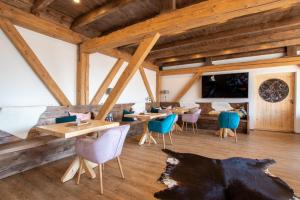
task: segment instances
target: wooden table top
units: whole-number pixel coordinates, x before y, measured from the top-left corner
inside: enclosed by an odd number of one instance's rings
[[[88,124],[81,125],[79,126],[75,126],[73,122],[65,123],[48,125],[42,126],[38,126],[36,129],[41,132],[58,137],[63,138],[70,138],[88,134],[89,133],[100,131],[110,128],[116,127],[119,126],[119,122],[110,122],[99,120],[90,120]]]
[[[184,114],[184,113],[189,111],[191,109],[181,107],[178,107],[170,109],[170,111],[176,114]]]
[[[148,113],[144,114],[128,114],[124,115],[124,117],[133,118],[137,118],[138,120],[145,121],[153,119],[167,116],[167,114],[165,113]]]

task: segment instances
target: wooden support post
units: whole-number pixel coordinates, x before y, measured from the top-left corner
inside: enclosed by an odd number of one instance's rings
[[[201,74],[202,73],[195,73],[193,76],[180,91],[174,99],[173,101],[176,102],[180,101],[180,100],[186,93],[191,87],[199,78]]]
[[[289,57],[297,56],[297,47],[295,46],[287,46],[286,49],[288,58]]]
[[[89,54],[82,52],[79,47],[78,53],[77,78],[77,104],[80,105],[87,105],[89,102]]]
[[[161,78],[159,70],[157,73],[156,71],[156,102],[160,103],[158,102],[160,102],[160,98],[161,84]]]
[[[102,83],[95,95],[90,104],[92,105],[96,105],[99,104],[100,101],[109,86],[117,73],[121,67],[123,65],[124,61],[123,59],[118,59],[105,79]]]
[[[3,31],[13,44],[36,74],[48,89],[54,97],[59,103],[61,105],[68,106],[66,105],[71,105],[70,101],[68,99],[62,91],[57,84],[52,78],[33,51],[29,46],[15,27],[11,22],[6,19],[0,17],[0,26]]]
[[[150,51],[157,41],[159,39],[160,35],[161,34],[157,33],[153,36],[142,40],[133,56],[129,63],[127,67],[122,74],[112,91],[108,98],[99,112],[99,113],[96,118],[97,119],[104,120],[106,116],[110,111],[129,82],[135,73],[141,65]]]
[[[139,67],[139,70],[143,81],[149,96],[150,96],[152,102],[156,101],[155,100],[154,96],[153,94],[149,83],[145,72],[143,67],[141,67],[143,66]]]

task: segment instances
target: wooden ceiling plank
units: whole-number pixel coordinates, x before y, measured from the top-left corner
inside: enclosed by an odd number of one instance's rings
[[[212,61],[224,60],[228,59],[241,58],[255,56],[267,55],[272,54],[280,53],[284,53],[286,52],[285,48],[281,47],[282,48],[278,48],[263,50],[255,51],[240,53],[225,55],[218,56],[212,57]],[[161,63],[161,66],[166,67],[172,66],[189,64],[194,63],[201,63],[205,62],[204,58],[198,58],[196,59],[184,60],[180,60],[178,61]]]
[[[199,45],[204,42],[207,43],[213,42],[217,40],[223,40],[227,39],[229,40],[232,39],[233,41],[236,36],[240,37],[244,35],[247,36],[251,34],[262,34],[266,32],[276,32],[279,30],[285,30],[299,28],[300,22],[300,17],[294,17],[292,18],[291,18],[279,21],[274,21],[272,22],[259,24],[254,26],[244,27],[242,28],[225,31],[218,32],[213,34],[210,34],[193,38],[185,39],[173,42],[157,45],[154,47],[150,54],[159,53],[168,50],[181,47],[185,47],[198,44]]]
[[[156,34],[141,41],[140,45],[139,46],[133,56],[128,65],[117,82],[111,93],[108,97],[104,104],[101,108],[96,118],[100,120],[104,120],[107,115],[115,104],[123,91],[135,73],[141,65],[161,35],[157,33]]]
[[[154,96],[152,91],[148,80],[144,69],[143,67],[139,67],[140,74],[144,83],[146,89],[149,96],[150,97],[152,102],[156,101],[155,100]]]
[[[10,6],[0,1],[0,16],[9,19],[12,23],[34,31],[52,37],[65,41],[75,44],[81,43],[84,39],[85,37],[80,34],[76,33],[69,29],[58,24],[49,21],[38,17],[34,15],[23,11],[19,9],[12,6]]]
[[[288,57],[272,59],[263,60],[248,62],[244,62],[228,64],[221,65],[207,66],[188,68],[169,70],[160,71],[161,76],[177,75],[182,74],[191,74],[199,72],[200,73],[216,72],[223,71],[244,70],[255,69],[264,68],[275,67],[279,67],[289,65],[299,65],[300,63],[300,56],[296,56],[298,57]]]
[[[183,56],[192,54],[196,52],[205,52],[223,49],[234,48],[239,47],[243,47],[251,45],[266,43],[269,43],[293,39],[295,38],[298,39],[300,34],[300,25],[297,29],[293,29],[276,32],[270,32],[260,35],[256,36],[254,35],[250,35],[247,37],[235,37],[225,41],[221,40],[219,41],[217,40],[213,43],[209,42],[205,42],[205,43],[200,45],[200,44],[188,47],[170,50],[161,51],[154,54],[148,56],[148,59],[152,60],[156,59],[160,59],[165,57],[176,56]],[[294,43],[296,44],[292,44],[292,45],[296,45],[300,43]]]
[[[112,68],[109,73],[106,77],[97,91],[95,95],[90,104],[91,105],[98,105],[101,99],[105,93],[107,89],[111,83],[117,73],[121,67],[123,65],[124,61],[123,59],[118,59]]]
[[[76,30],[104,17],[111,13],[112,13],[117,10],[121,7],[133,1],[134,0],[113,0],[115,1],[110,1],[110,2],[91,11],[81,16],[74,20],[74,21],[72,24],[71,29]]]
[[[89,102],[89,54],[82,52],[79,48],[77,59],[77,105],[87,105]]]
[[[244,46],[233,48],[219,50],[206,52],[202,52],[188,55],[172,57],[164,59],[160,59],[156,61],[155,65],[160,65],[163,63],[168,62],[172,62],[186,60],[190,60],[202,58],[206,57],[210,57],[226,55],[239,53],[255,51],[271,49],[289,46],[293,45],[300,44],[300,38],[295,38],[297,39],[292,39],[280,41],[265,43],[257,44],[246,46]]]
[[[189,90],[199,78],[201,76],[201,72],[196,72],[193,76],[184,86],[175,97],[172,102],[179,102],[181,99]]]
[[[90,53],[98,51],[102,49],[110,48],[114,48],[137,42],[141,40],[146,36],[156,33],[160,33],[161,35],[176,34],[190,29],[212,24],[217,23],[222,23],[230,19],[275,9],[289,8],[291,6],[300,2],[297,0],[262,0],[258,1],[252,0],[227,0],[211,1],[212,0],[199,3],[161,15],[127,27],[104,36],[88,40],[83,43],[83,50]]]
[[[49,5],[55,1],[56,0],[35,0],[35,1],[31,9],[31,12],[34,14],[39,14],[39,12],[46,9]]]
[[[58,102],[61,105],[66,106],[71,105],[70,101],[68,99],[62,91],[54,80],[47,71],[33,51],[29,46],[15,27],[11,22],[4,18],[0,17],[0,26],[3,31],[13,44],[23,57],[35,73],[43,83]]]

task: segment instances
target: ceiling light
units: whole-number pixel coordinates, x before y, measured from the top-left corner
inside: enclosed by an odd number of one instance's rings
[[[76,3],[80,3],[80,0],[72,0]]]

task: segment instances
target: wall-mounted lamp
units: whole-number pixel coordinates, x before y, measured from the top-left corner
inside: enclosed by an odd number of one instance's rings
[[[167,95],[171,92],[168,90],[161,90],[160,92],[163,96],[164,94],[165,102],[167,98]]]
[[[111,91],[112,93],[113,88],[107,88],[106,93],[108,95],[110,95]]]
[[[80,0],[73,0],[73,2],[78,4],[79,2],[80,4]]]

